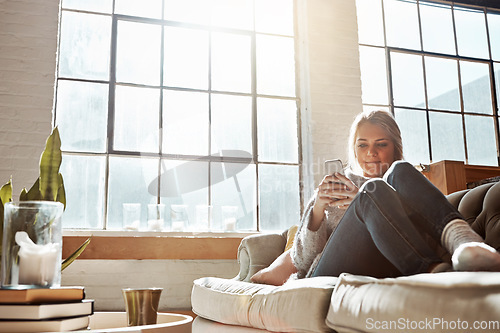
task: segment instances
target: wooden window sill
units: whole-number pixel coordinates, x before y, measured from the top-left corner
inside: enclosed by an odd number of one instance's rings
[[[84,252],[80,255],[79,259],[114,259],[118,260],[135,259],[176,259],[191,260],[214,259],[236,259],[238,247],[241,241],[249,233],[208,233],[195,235],[191,233],[158,233],[138,232],[132,233],[99,231],[95,232],[85,231],[65,231],[63,237],[63,248],[62,255],[64,259],[72,253],[92,234],[92,240]]]

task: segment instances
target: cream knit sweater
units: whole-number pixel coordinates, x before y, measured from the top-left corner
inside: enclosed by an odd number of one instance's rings
[[[302,218],[300,227],[291,250],[291,255],[292,261],[298,271],[295,278],[300,278],[309,277],[314,270],[325,246],[328,239],[334,231],[344,214],[346,210],[335,207],[328,207],[325,211],[325,217],[322,222],[320,228],[316,231],[312,231],[308,229],[308,224],[312,215],[312,209],[314,205],[315,199],[314,196],[307,205]],[[354,174],[350,169],[345,169],[345,175],[359,188],[368,178]]]

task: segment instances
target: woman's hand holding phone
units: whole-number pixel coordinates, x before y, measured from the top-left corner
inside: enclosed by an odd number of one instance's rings
[[[344,175],[340,173],[336,173],[333,175],[329,176],[330,180],[333,184],[333,186],[326,186],[324,193],[330,196],[331,200],[328,206],[335,206],[343,209],[347,209],[347,208],[353,200],[359,190],[355,184],[349,179]],[[325,179],[329,178],[327,176]]]
[[[339,159],[325,160],[325,169],[327,174],[319,186],[318,189],[321,195],[322,191],[322,201],[329,199],[331,201],[327,204],[330,206],[336,206],[340,208],[347,208],[359,190],[344,174],[344,169],[342,161]],[[322,202],[325,206],[326,209],[326,202]]]
[[[336,172],[325,176],[316,190],[315,199],[315,203],[313,209],[312,217],[308,227],[310,230],[315,231],[319,228],[325,215],[325,210],[328,206],[332,207],[334,206],[343,209],[347,209],[347,208],[353,200],[359,190],[356,185],[340,172]]]
[[[323,210],[327,208],[327,206],[335,206],[341,208],[347,208],[358,192],[358,188],[345,176],[339,173],[325,176],[319,186],[317,190],[316,202]]]

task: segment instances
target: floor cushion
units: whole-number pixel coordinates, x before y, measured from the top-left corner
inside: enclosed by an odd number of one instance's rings
[[[328,326],[340,333],[349,332],[406,332],[410,331],[433,332],[500,332],[500,272],[446,272],[433,274],[420,274],[406,277],[377,279],[369,277],[346,274],[342,274],[332,295],[332,299],[326,320]]]
[[[319,277],[297,280],[290,280],[282,286],[275,286],[211,277],[198,279],[194,281],[191,299],[193,312],[201,317],[227,324],[247,326],[277,332],[331,332],[325,322],[332,292],[338,278],[334,277]]]

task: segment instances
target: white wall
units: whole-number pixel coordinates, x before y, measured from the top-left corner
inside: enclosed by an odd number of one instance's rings
[[[38,160],[51,128],[55,75],[59,4],[57,0],[0,0],[0,183],[6,182],[13,175],[15,196],[19,193],[22,187],[30,187],[38,175]],[[355,7],[355,0],[299,0],[300,20],[306,24],[301,30],[301,43],[306,46],[301,55],[306,58],[305,66],[300,72],[302,87],[309,87],[310,95],[303,95],[303,125],[306,199],[322,177],[322,161],[328,158],[346,158],[345,144],[348,134],[348,129],[355,115],[362,110]],[[63,284],[83,284],[88,286],[88,296],[98,299],[97,308],[115,310],[121,302],[121,296],[117,290],[122,286],[138,285],[142,282],[158,279],[159,286],[170,288],[166,294],[175,292],[175,300],[167,301],[164,307],[183,307],[189,304],[190,283],[195,277],[214,275],[229,277],[236,275],[237,266],[235,261],[119,261],[89,261],[76,262],[63,273]]]
[[[77,260],[62,272],[62,281],[64,285],[84,285],[87,298],[96,300],[95,305],[95,310],[124,311],[124,303],[121,288],[128,288],[158,287],[163,288],[159,306],[159,311],[167,311],[171,309],[187,309],[191,308],[190,297],[193,281],[201,277],[214,276],[225,278],[232,278],[237,275],[239,267],[235,260]]]
[[[6,183],[12,175],[16,197],[23,187],[30,187],[39,175],[38,166],[39,158],[51,129],[56,61],[59,4],[57,0],[44,1],[30,0],[7,1],[3,0],[0,4],[0,158],[0,185]]]
[[[311,191],[321,180],[323,176],[323,161],[327,159],[340,158],[345,162],[347,158],[346,144],[350,126],[356,115],[362,111],[361,88],[357,28],[355,0],[301,0],[300,9],[305,8],[299,15],[299,19],[306,21],[306,51],[308,59],[307,65],[309,74],[306,80],[309,86],[309,95],[302,98],[309,102],[302,118],[310,119],[305,132],[309,132],[310,136],[304,139],[311,141],[305,144],[311,150],[305,152],[304,163],[307,159],[305,174],[313,173],[314,185],[308,187],[305,197],[311,195]]]

